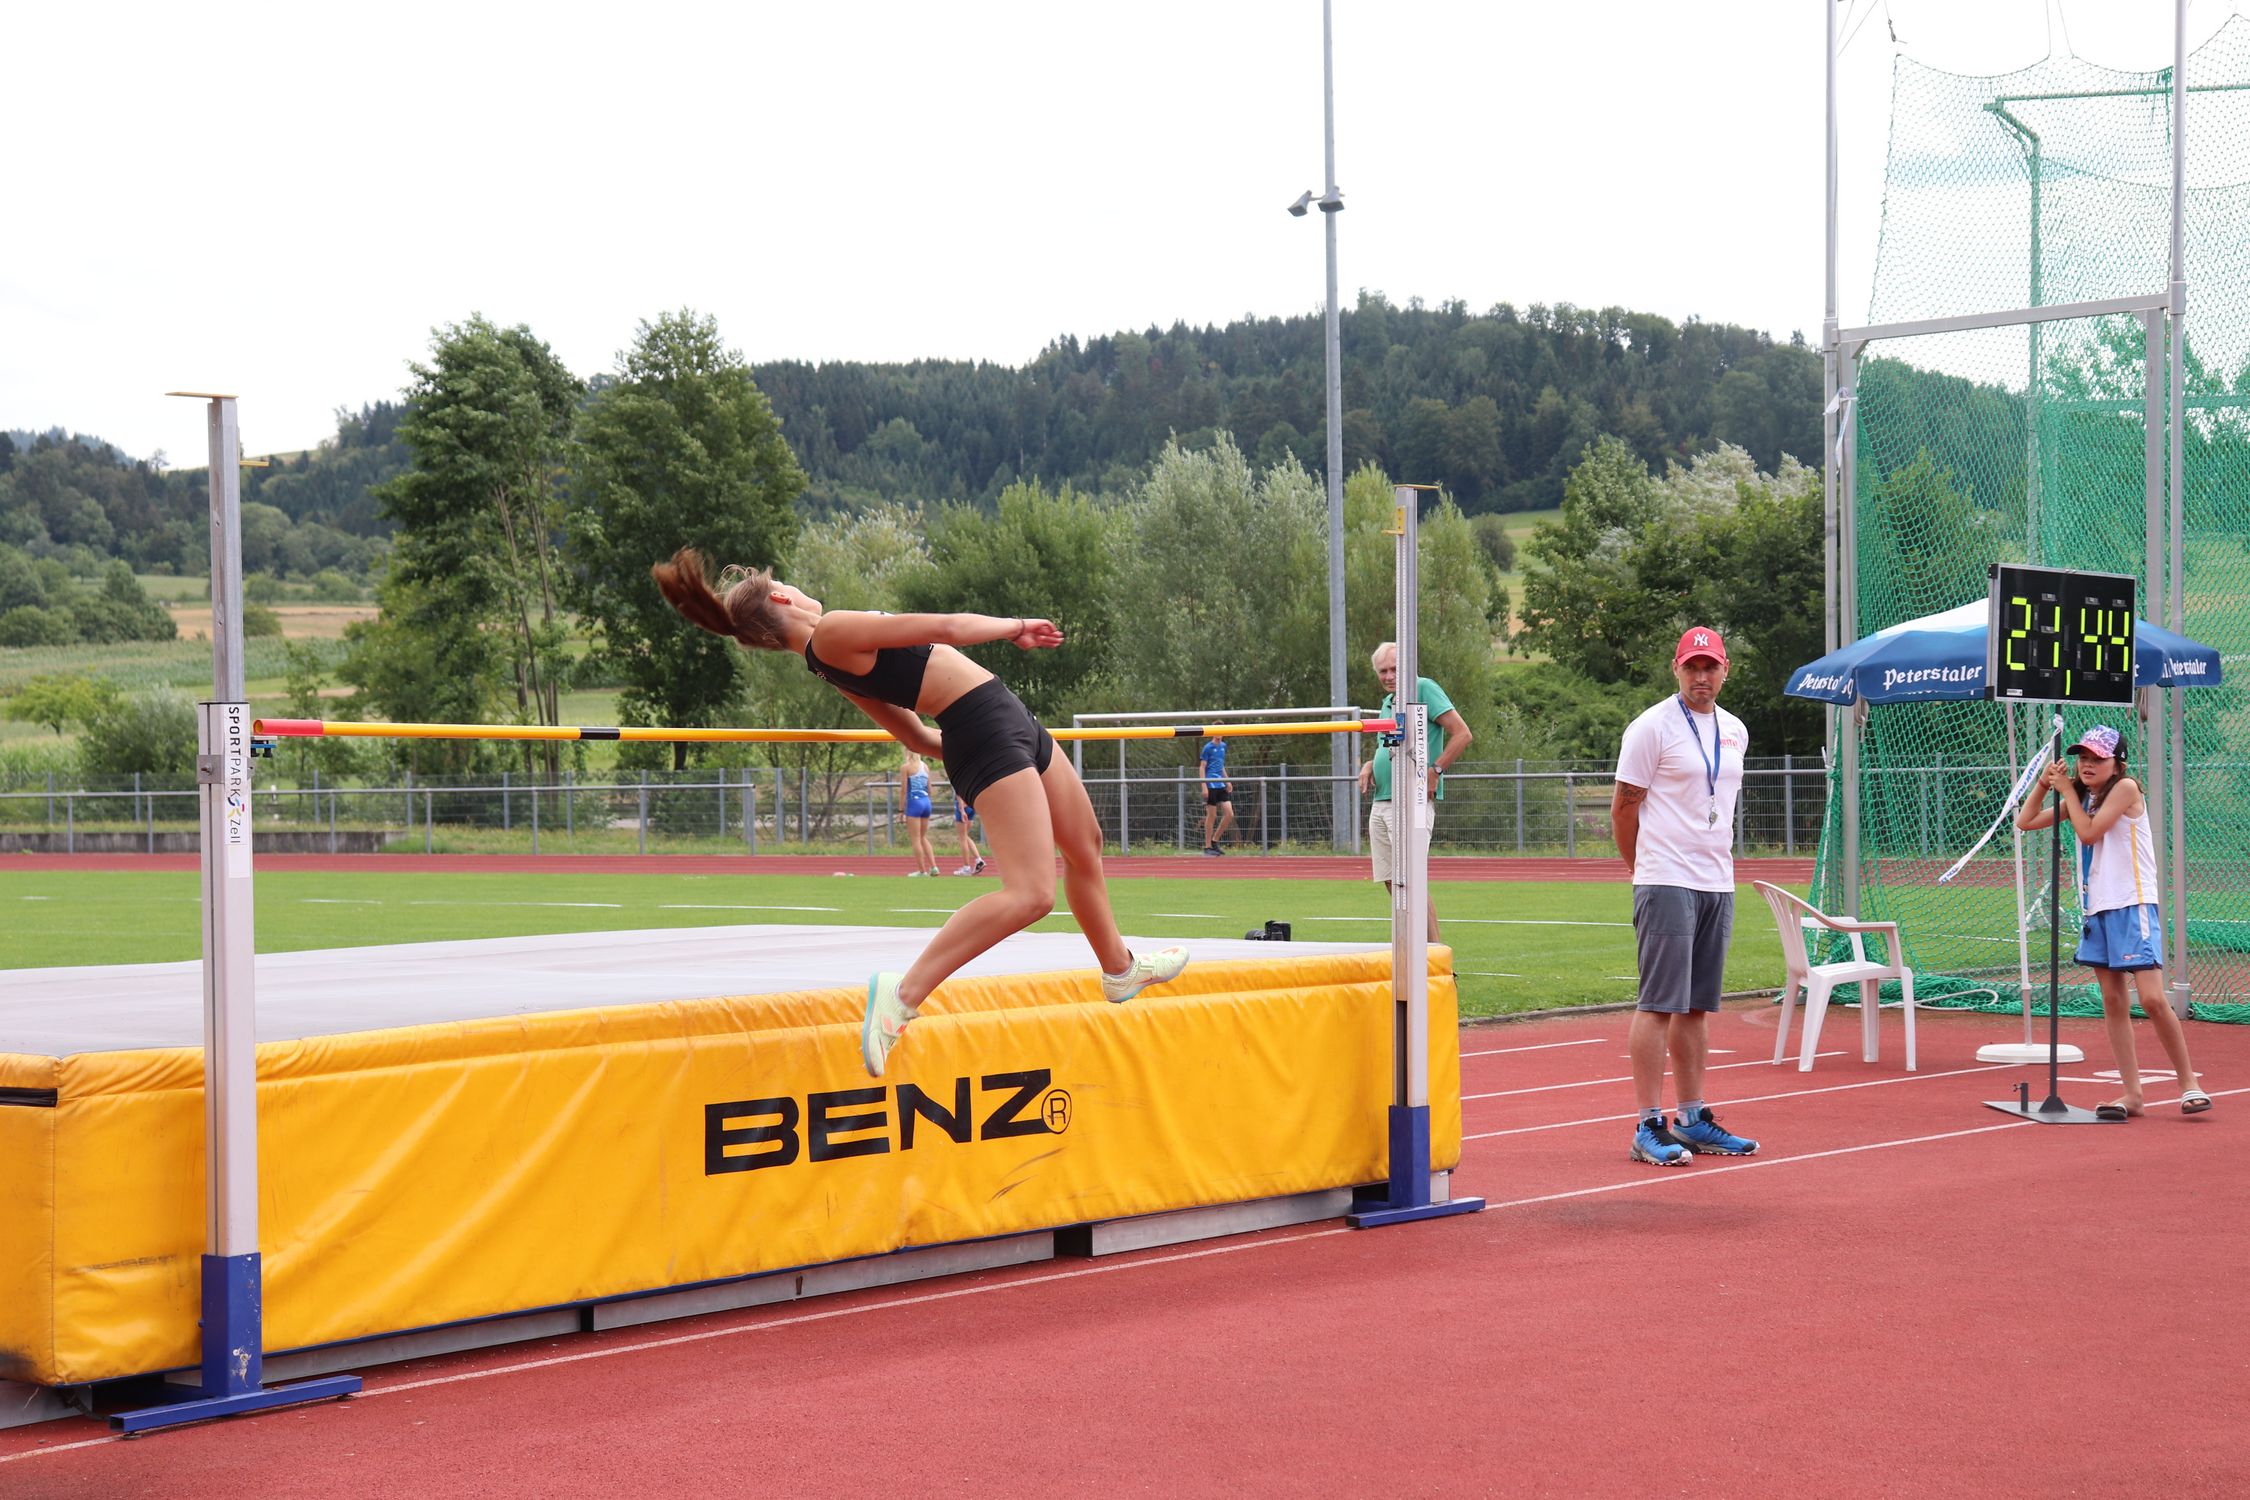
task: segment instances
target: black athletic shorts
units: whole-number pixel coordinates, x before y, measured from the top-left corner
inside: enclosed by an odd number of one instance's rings
[[[963,695],[935,716],[943,741],[942,761],[955,794],[964,803],[975,804],[989,785],[1026,767],[1043,774],[1051,763],[1055,748],[1053,739],[1005,684],[994,678]]]
[[[1206,788],[1206,806],[1216,806],[1231,802],[1231,790],[1227,788]]]

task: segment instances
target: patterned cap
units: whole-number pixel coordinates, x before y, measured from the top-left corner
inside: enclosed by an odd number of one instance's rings
[[[2098,758],[2115,758],[2121,742],[2121,733],[2116,729],[2106,725],[2097,725],[2085,732],[2066,754],[2088,753]]]

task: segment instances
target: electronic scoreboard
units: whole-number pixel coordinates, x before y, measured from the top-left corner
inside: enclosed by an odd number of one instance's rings
[[[1989,568],[1986,698],[2001,701],[2126,705],[2132,701],[2137,583],[2133,576],[1998,564]]]

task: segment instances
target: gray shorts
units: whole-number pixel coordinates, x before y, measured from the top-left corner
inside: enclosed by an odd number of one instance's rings
[[[1700,891],[1680,886],[1634,886],[1633,916],[1638,950],[1639,1010],[1670,1014],[1717,1011],[1721,997],[1723,970],[1733,923],[1733,894]]]

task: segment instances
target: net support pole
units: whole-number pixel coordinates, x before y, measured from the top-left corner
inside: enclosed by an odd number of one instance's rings
[[[2161,617],[2166,572],[2165,535],[2166,456],[2169,446],[2166,415],[2169,360],[2164,311],[2152,309],[2144,314],[2144,384],[2145,528],[2142,576],[2144,608],[2151,617]],[[2149,826],[2159,853],[2158,885],[2161,913],[2178,921],[2180,890],[2173,880],[2173,864],[2163,853],[2173,837],[2169,810],[2176,797],[2169,730],[2173,707],[2163,690],[2154,688],[2135,694],[2142,718],[2142,742],[2146,750],[2145,787],[2154,804],[2149,810]]]
[[[1838,438],[1832,457],[1838,474],[1836,611],[1840,644],[1856,640],[1860,625],[1856,559],[1856,434],[1848,402],[1838,413]],[[1842,854],[1840,865],[1843,910],[1849,920],[1860,920],[1862,837],[1860,766],[1861,703],[1841,710],[1838,722],[1838,759],[1842,807]],[[1837,375],[1841,392],[1855,392],[1859,344],[1851,341],[1838,347]]]
[[[1433,1201],[1429,1111],[1428,946],[1427,862],[1432,822],[1428,707],[1418,692],[1418,493],[1412,486],[1395,489],[1397,683],[1393,707],[1399,742],[1393,752],[1391,783],[1398,858],[1392,889],[1392,984],[1394,999],[1394,1100],[1388,1115],[1388,1177],[1381,1200],[1361,1201],[1347,1217],[1353,1227],[1364,1228],[1482,1210],[1481,1197]]]
[[[358,1377],[342,1375],[271,1389],[262,1380],[262,1266],[259,1246],[251,776],[252,716],[246,697],[243,651],[239,486],[240,450],[234,397],[208,396],[210,531],[214,682],[212,700],[199,705],[196,774],[199,801],[207,1224],[200,1274],[200,1380],[182,1400],[111,1416],[112,1429],[130,1434],[252,1411],[354,1394],[362,1387]]]
[[[2184,635],[2184,365],[2187,315],[2187,286],[2184,255],[2184,178],[2186,159],[2186,0],[2174,0],[2174,55],[2170,98],[2172,130],[2168,378],[2169,507],[2168,512],[2168,627]],[[2188,945],[2188,893],[2185,864],[2184,784],[2186,772],[2182,692],[2174,687],[2167,706],[2170,824],[2172,951],[2168,980],[2175,1008],[2185,1015],[2192,990]]]

